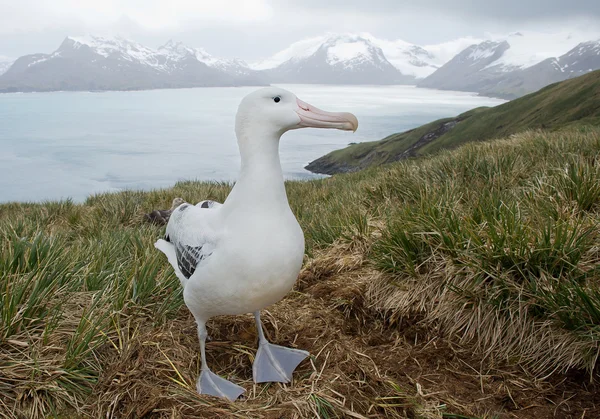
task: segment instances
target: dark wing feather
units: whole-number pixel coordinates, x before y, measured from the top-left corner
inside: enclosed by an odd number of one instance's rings
[[[203,246],[194,246],[184,245],[178,244],[180,245],[175,246],[176,255],[179,269],[185,277],[189,279],[189,277],[193,275],[199,263],[206,258],[210,256],[210,253],[202,253]]]

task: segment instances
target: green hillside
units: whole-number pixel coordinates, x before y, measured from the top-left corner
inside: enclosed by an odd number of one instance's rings
[[[391,135],[379,141],[356,144],[328,154],[310,163],[306,168],[317,173],[331,174],[356,171],[367,167],[396,161],[406,158],[419,156],[446,148],[452,148],[464,143],[504,137],[527,130],[534,129],[556,130],[574,123],[581,124],[600,125],[600,70],[577,78],[550,85],[534,93],[492,108],[477,108],[464,113],[454,118],[441,119],[406,132]]]

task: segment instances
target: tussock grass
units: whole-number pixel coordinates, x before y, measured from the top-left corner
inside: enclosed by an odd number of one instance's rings
[[[462,342],[475,343],[480,350],[497,362],[519,362],[537,376],[578,367],[594,372],[599,351],[597,312],[599,247],[598,222],[600,171],[600,140],[596,132],[579,135],[529,133],[520,136],[518,141],[502,141],[480,145],[470,145],[420,163],[398,165],[389,169],[376,193],[396,202],[397,207],[391,210],[382,238],[374,246],[373,257],[380,269],[389,273],[371,292],[381,308],[394,318],[409,315],[411,311],[423,312],[426,319],[446,333],[459,336]]]
[[[530,400],[551,400],[551,381],[568,371],[586,371],[588,379],[595,379],[600,337],[600,235],[600,131],[590,128],[549,133],[529,132],[491,143],[469,144],[451,152],[322,180],[286,183],[290,201],[307,239],[307,258],[295,291],[264,314],[268,336],[276,343],[308,349],[312,355],[297,371],[293,385],[254,385],[250,377],[256,337],[251,316],[223,317],[212,320],[208,357],[215,370],[247,388],[247,400],[231,404],[194,393],[200,360],[194,323],[182,301],[179,282],[153,244],[163,229],[143,222],[143,213],[169,206],[175,196],[193,202],[207,199],[224,200],[232,185],[221,183],[182,182],[169,189],[90,196],[82,205],[71,201],[0,205],[0,417],[8,417],[380,417],[499,417],[508,399],[512,408],[540,409],[538,418],[559,407],[528,407]]]

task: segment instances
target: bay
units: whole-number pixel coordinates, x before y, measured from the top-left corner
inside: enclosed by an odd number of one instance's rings
[[[19,201],[39,201],[69,198],[82,202],[88,195],[100,192],[168,187],[181,180],[204,180],[235,181],[239,166],[239,157],[233,129],[236,109],[241,99],[256,87],[207,88],[119,92],[66,92],[11,94],[0,94],[0,202]],[[359,129],[355,134],[333,130],[302,129],[285,133],[280,144],[282,165],[286,179],[305,179],[318,177],[302,168],[309,162],[333,150],[341,148],[352,142],[375,141],[393,133],[403,131],[443,117],[453,116],[478,106],[494,106],[504,101],[462,92],[439,91],[408,86],[355,86],[281,85],[305,101],[325,110],[353,112],[359,119]]]

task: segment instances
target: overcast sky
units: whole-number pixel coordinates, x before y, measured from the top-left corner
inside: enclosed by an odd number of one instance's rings
[[[331,32],[369,32],[378,37],[390,39],[401,39],[422,45],[441,42],[464,36],[484,37],[486,32],[503,33],[519,30],[555,31],[600,28],[600,0],[420,0],[416,1],[386,0],[111,0],[0,0],[0,55],[12,57],[38,52],[50,52],[56,49],[65,36],[90,34],[119,35],[133,39],[151,47],[157,47],[169,39],[180,40],[194,47],[203,47],[212,54],[225,57],[237,57],[249,60],[264,58],[300,39]]]

